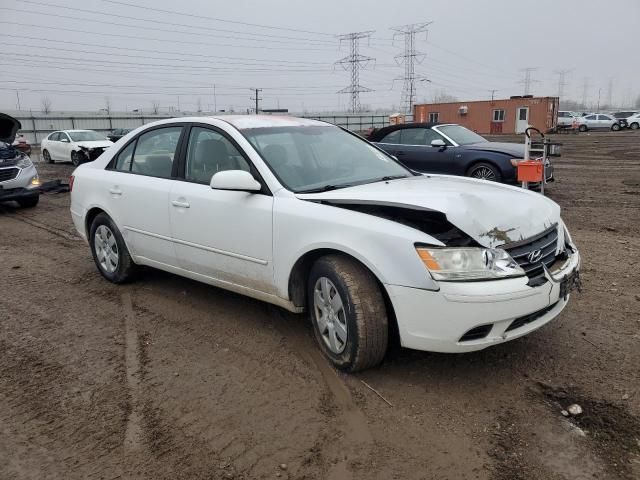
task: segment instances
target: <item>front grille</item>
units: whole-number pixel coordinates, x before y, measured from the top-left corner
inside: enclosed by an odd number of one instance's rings
[[[3,168],[5,169],[0,169],[0,182],[11,180],[15,178],[16,178],[20,170],[17,168]]]
[[[547,313],[556,306],[557,302],[543,309],[525,316],[515,319],[509,326],[505,331],[508,332],[516,329],[533,322],[541,317]]]
[[[481,325],[470,330],[463,335],[459,340],[459,342],[471,341],[481,339],[486,337],[490,332],[493,326],[492,324],[484,324],[486,325]]]
[[[89,160],[92,161],[96,159],[104,152],[104,148],[95,148],[93,151],[89,152],[88,153]]]
[[[502,246],[520,266],[526,273],[529,278],[533,279],[544,275],[543,264],[548,267],[553,264],[556,258],[556,252],[558,240],[558,227],[557,224],[551,227],[540,234],[522,241]],[[539,249],[541,253],[539,258],[534,260],[533,262],[528,259],[529,255]]]

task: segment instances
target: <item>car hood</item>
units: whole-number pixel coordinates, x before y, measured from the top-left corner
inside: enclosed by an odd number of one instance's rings
[[[524,152],[525,150],[524,145],[515,143],[497,142],[481,142],[483,143],[472,144],[463,146],[467,149],[478,151],[488,151],[507,154],[515,158],[524,158]]]
[[[297,198],[304,200],[321,201],[349,204],[373,204],[429,210],[443,213],[449,222],[463,231],[481,245],[488,247],[495,247],[525,239],[540,233],[556,223],[560,223],[560,208],[556,203],[541,195],[527,190],[487,181],[442,175],[425,175],[340,189],[328,192],[308,194],[296,194]]]
[[[0,113],[0,142],[4,142],[10,144],[15,140],[16,134],[21,127],[21,123],[16,119],[6,114]]]
[[[97,141],[86,141],[76,142],[78,146],[89,148],[93,148],[108,147],[113,145],[113,142],[106,140],[101,140]]]

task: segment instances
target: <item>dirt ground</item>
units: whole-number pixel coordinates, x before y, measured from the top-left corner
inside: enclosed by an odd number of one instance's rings
[[[162,272],[147,269],[137,282],[119,287],[108,283],[96,272],[88,247],[75,235],[68,212],[69,194],[42,195],[40,205],[29,211],[0,206],[0,272],[3,286],[0,301],[0,479],[496,479],[638,479],[640,470],[640,131],[557,136],[565,145],[562,157],[556,161],[556,180],[547,193],[563,207],[563,216],[583,255],[583,289],[556,321],[527,337],[476,353],[452,355],[393,349],[381,367],[349,376],[331,369],[318,352],[308,320],[262,303]],[[43,179],[66,178],[73,168],[68,164],[38,165]],[[560,412],[575,402],[583,408],[582,415],[567,418]]]

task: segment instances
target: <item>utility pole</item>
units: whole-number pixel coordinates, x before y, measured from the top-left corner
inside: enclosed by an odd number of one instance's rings
[[[601,92],[601,88],[599,88],[598,91],[598,97],[596,113],[598,113],[600,112],[600,108]]]
[[[491,91],[490,89],[491,95],[491,99],[492,103],[494,101],[495,93],[495,92],[500,91],[496,89],[492,89]]]
[[[262,90],[261,88],[252,88],[254,89],[250,89],[255,92],[255,97],[250,97],[250,99],[255,101],[255,112],[256,116],[260,112],[259,103],[262,99],[263,98],[259,97],[259,92],[263,91]]]
[[[585,109],[587,108],[586,103],[587,103],[589,87],[589,78],[585,77],[583,82],[582,101],[582,108]]]
[[[532,79],[531,73],[539,69],[536,67],[527,67],[519,70],[524,73],[524,79],[518,82],[524,84],[524,95],[531,95],[531,87],[532,83],[536,83],[539,81]]]
[[[19,94],[19,90],[16,89],[15,92],[16,92],[17,102],[17,110],[20,111],[21,109],[20,98]]]
[[[415,37],[417,33],[428,32],[427,27],[433,22],[425,22],[421,23],[409,24],[391,28],[394,32],[394,40],[397,35],[403,35],[405,43],[404,53],[395,57],[397,64],[404,64],[405,70],[404,77],[400,77],[403,81],[403,87],[401,99],[401,109],[408,114],[412,113],[416,95],[416,89],[415,85],[416,79],[427,81],[426,77],[415,74],[415,63],[420,63],[424,60],[425,54],[416,51],[415,44]]]
[[[564,93],[567,85],[566,79],[566,74],[570,73],[573,69],[560,69],[553,72],[558,75],[558,80],[557,95],[560,100],[564,97]]]
[[[361,86],[359,80],[359,72],[361,68],[365,68],[368,63],[374,60],[372,57],[364,56],[359,54],[359,46],[360,40],[369,38],[374,31],[365,31],[361,32],[355,32],[338,36],[340,42],[345,41],[349,41],[350,47],[350,54],[336,62],[346,70],[350,70],[351,76],[351,85],[337,92],[338,93],[349,93],[351,98],[350,107],[350,111],[354,113],[360,111],[361,107],[359,94],[362,92],[368,92],[372,91],[371,89]]]

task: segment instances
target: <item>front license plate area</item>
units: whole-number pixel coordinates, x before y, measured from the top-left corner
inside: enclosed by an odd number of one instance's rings
[[[579,270],[576,270],[571,273],[565,276],[562,280],[560,284],[560,292],[559,296],[565,300],[572,291],[576,290],[581,293],[582,288],[581,279]]]

